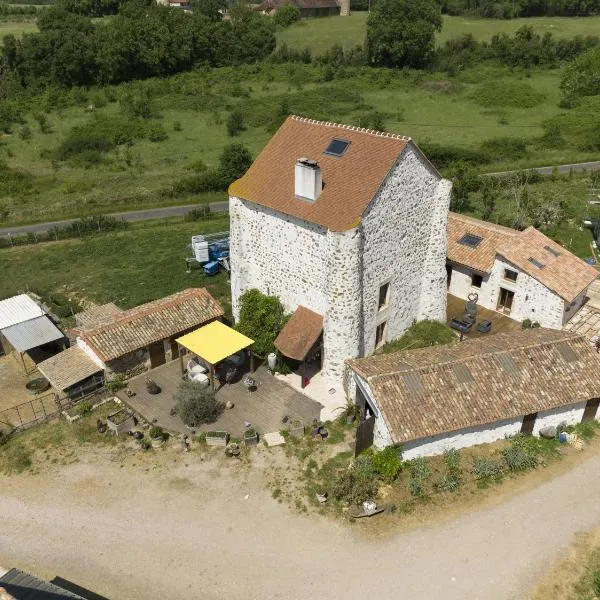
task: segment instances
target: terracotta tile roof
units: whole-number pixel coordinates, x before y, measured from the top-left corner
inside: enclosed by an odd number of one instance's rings
[[[161,340],[173,337],[220,317],[224,314],[222,307],[209,293],[205,288],[191,288],[161,299],[134,308],[115,315],[112,321],[90,329],[77,329],[71,330],[77,335],[104,361],[112,360]]]
[[[285,356],[297,360],[304,360],[311,349],[317,341],[323,330],[323,316],[303,306],[299,306],[279,334],[274,343],[277,349]]]
[[[230,185],[229,194],[276,210],[322,226],[334,231],[345,231],[358,225],[365,210],[401,154],[410,142],[411,138],[344,125],[316,121],[291,115],[283,124],[271,139],[244,176]],[[295,198],[294,183],[294,172],[296,160],[302,157],[317,161],[321,168],[324,187],[319,197],[313,203]],[[333,137],[351,142],[342,157],[323,154]]]
[[[496,255],[500,255],[568,302],[572,302],[579,294],[595,280],[598,275],[597,271],[563,247],[532,227],[522,232],[454,213],[449,213],[448,224],[448,259],[452,262],[457,263],[486,274],[491,272]],[[482,239],[477,246],[473,247],[459,242],[464,235],[473,235]],[[530,261],[530,257],[544,265],[541,269]]]
[[[78,327],[91,328],[112,321],[117,314],[121,314],[123,311],[113,303],[108,303],[106,304],[92,307],[75,315],[75,321]]]
[[[400,443],[521,416],[591,399],[600,396],[600,356],[584,337],[563,331],[538,329],[534,330],[497,334],[484,338],[449,345],[346,361],[370,386],[394,442]]]
[[[487,274],[491,273],[498,247],[502,242],[512,240],[519,232],[515,230],[458,214],[450,212],[448,216],[448,259],[453,262]],[[482,239],[478,246],[474,248],[459,242],[463,236],[468,234],[476,236]]]
[[[37,368],[52,385],[56,389],[62,391],[103,370],[87,356],[84,351],[75,346],[69,348],[38,364]]]
[[[598,274],[595,268],[587,264],[569,251],[534,228],[529,227],[514,239],[500,244],[498,248],[498,253],[546,287],[554,292],[567,302],[571,302],[597,278]],[[540,268],[529,259],[533,259],[544,267]]]

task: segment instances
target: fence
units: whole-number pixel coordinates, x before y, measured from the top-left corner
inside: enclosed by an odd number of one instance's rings
[[[51,418],[58,416],[62,410],[70,405],[70,400],[60,400],[56,393],[50,393],[43,396],[40,396],[23,403],[4,410],[0,412],[0,432],[6,435],[10,435],[46,421]]]

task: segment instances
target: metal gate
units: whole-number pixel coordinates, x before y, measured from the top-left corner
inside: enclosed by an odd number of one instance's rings
[[[375,418],[374,416],[370,416],[359,424],[356,431],[356,435],[355,456],[357,456],[363,451],[372,446],[374,438],[374,430]]]

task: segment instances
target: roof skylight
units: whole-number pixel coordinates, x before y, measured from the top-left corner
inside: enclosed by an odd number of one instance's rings
[[[543,247],[546,251],[555,257],[561,256],[559,255],[562,254],[553,248],[547,245]]]
[[[536,259],[532,257],[529,257],[528,260],[531,263],[535,266],[540,269],[543,269],[545,265]]]
[[[458,240],[458,243],[465,245],[472,248],[477,248],[483,240],[483,238],[474,234],[466,233]]]
[[[341,157],[345,153],[351,142],[349,141],[337,138],[333,138],[329,144],[324,152],[326,154],[338,157]]]

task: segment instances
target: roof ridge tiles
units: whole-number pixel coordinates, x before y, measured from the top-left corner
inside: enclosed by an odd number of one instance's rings
[[[367,134],[379,137],[385,137],[387,138],[396,139],[407,142],[412,142],[412,138],[404,135],[387,132],[365,128],[353,125],[338,123],[330,121],[321,121],[314,119],[297,115],[290,115],[290,118],[297,121],[320,126],[333,127]]]

